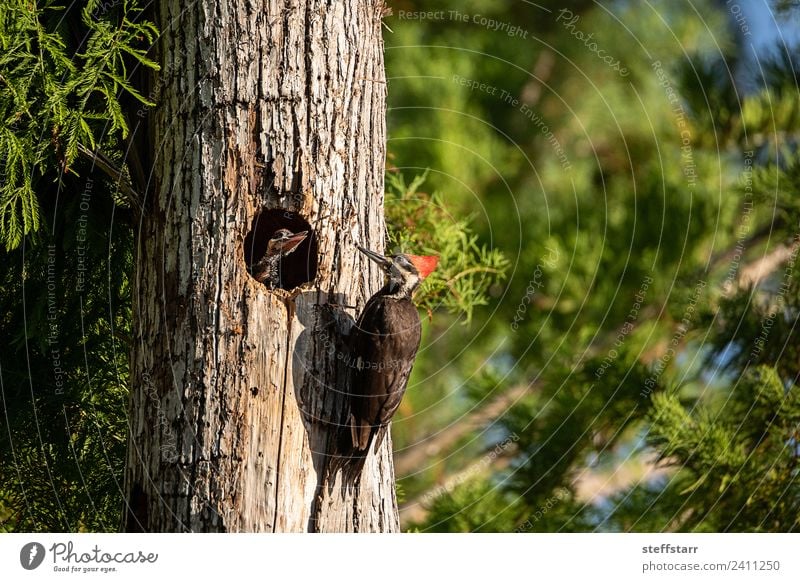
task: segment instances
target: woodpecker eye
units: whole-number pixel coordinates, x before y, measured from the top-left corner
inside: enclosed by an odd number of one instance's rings
[[[279,229],[271,238],[271,240],[276,241],[278,241],[286,239],[290,237],[291,236],[291,232],[285,229]]]

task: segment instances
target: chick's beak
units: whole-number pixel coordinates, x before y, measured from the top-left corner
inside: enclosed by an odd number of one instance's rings
[[[295,234],[285,240],[281,244],[281,251],[286,254],[294,250],[298,245],[304,241],[307,236],[307,231],[303,231]]]

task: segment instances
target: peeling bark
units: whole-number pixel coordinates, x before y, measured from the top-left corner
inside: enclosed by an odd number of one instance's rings
[[[368,460],[358,487],[326,469],[346,413],[347,363],[341,352],[351,320],[381,284],[381,273],[356,251],[355,242],[380,250],[384,242],[383,179],[385,156],[385,83],[381,31],[382,1],[267,0],[262,3],[204,0],[187,5],[176,0],[161,0],[157,13],[161,29],[159,105],[149,119],[154,161],[153,175],[137,237],[129,451],[126,475],[127,531],[397,531],[398,524],[390,439]],[[267,207],[300,213],[309,222],[318,247],[316,279],[290,292],[270,291],[249,276],[242,246],[256,216]]]

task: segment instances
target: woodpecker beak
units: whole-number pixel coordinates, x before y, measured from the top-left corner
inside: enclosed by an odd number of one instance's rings
[[[307,231],[303,231],[295,234],[285,240],[281,244],[281,253],[287,254],[293,251],[298,245],[304,241],[307,236]]]
[[[392,261],[388,258],[360,246],[356,245],[357,249],[364,254],[369,258],[380,265],[382,268],[387,269],[392,266]]]

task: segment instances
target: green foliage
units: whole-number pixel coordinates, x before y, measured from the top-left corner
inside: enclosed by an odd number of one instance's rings
[[[775,222],[783,226],[800,223],[800,166],[800,152],[782,152],[762,166],[756,167],[753,172],[752,178],[755,201],[769,207],[775,214]],[[795,233],[789,232],[783,236],[790,237]]]
[[[133,240],[129,213],[114,184],[99,172],[90,157],[98,150],[121,165],[122,142],[130,132],[126,110],[134,102],[150,103],[128,79],[140,68],[157,69],[145,53],[156,39],[156,28],[144,18],[140,2],[126,0],[108,5],[95,1],[67,8],[50,1],[37,4],[20,0],[0,0],[0,237],[7,251],[0,256],[0,337],[5,338],[2,354],[2,399],[6,415],[0,437],[0,529],[7,531],[114,531],[118,530],[127,427],[126,416],[129,340],[131,317],[129,275],[132,269]],[[43,229],[44,217],[56,217]]]
[[[88,193],[87,184],[93,184],[92,197],[62,196],[58,203],[63,217],[52,234],[37,245],[0,254],[0,337],[6,338],[0,360],[2,379],[2,405],[5,412],[0,441],[0,531],[118,531],[127,428],[126,412],[131,303],[128,275],[132,268],[132,230],[116,227],[112,236],[106,227],[115,210],[112,200],[103,194],[113,189],[84,164],[80,169],[88,175],[84,181],[71,174],[64,178],[68,185]],[[48,214],[55,211],[55,197],[43,197],[43,208]]]
[[[678,468],[682,489],[675,492],[681,499],[684,506],[693,510],[675,516],[672,529],[694,531],[796,531],[800,525],[800,477],[797,472],[798,446],[797,428],[800,424],[800,392],[795,385],[786,387],[774,368],[762,366],[746,372],[735,385],[727,401],[719,406],[700,406],[689,412],[674,393],[656,396],[648,442],[660,452],[661,459]]]
[[[488,290],[504,278],[509,264],[501,251],[479,244],[477,235],[472,233],[469,217],[455,216],[439,194],[420,192],[419,188],[424,184],[427,174],[416,176],[408,186],[399,172],[389,172],[387,176],[387,188],[385,200],[386,219],[390,245],[397,252],[432,254],[440,257],[437,269],[425,280],[415,296],[415,300],[419,306],[430,311],[441,307],[451,314],[464,314],[464,324],[470,323],[475,308],[488,303]]]
[[[489,482],[473,479],[461,485],[452,492],[443,494],[432,502],[425,532],[443,532],[456,533],[479,532],[509,532],[515,528],[514,516],[517,511],[498,512],[498,507],[512,507],[515,503],[512,498],[503,494],[499,489]]]
[[[694,16],[667,0],[644,7],[633,2],[577,3],[567,8],[580,19],[575,25],[631,72],[624,78],[602,63],[555,18],[564,3],[543,2],[532,8],[447,1],[439,9],[486,15],[536,35],[536,42],[484,29],[469,20],[393,21],[387,40],[387,68],[392,74],[389,117],[395,165],[400,168],[431,167],[429,181],[449,205],[466,207],[477,197],[486,213],[474,222],[478,238],[502,249],[512,264],[505,291],[474,317],[481,333],[467,340],[453,336],[448,321],[434,321],[429,332],[434,341],[418,358],[404,407],[409,424],[395,422],[394,437],[400,448],[426,446],[445,427],[473,421],[470,415],[510,390],[527,385],[526,395],[402,479],[412,501],[472,464],[491,434],[516,434],[520,437],[510,466],[491,475],[489,489],[472,496],[467,488],[435,503],[418,530],[463,531],[491,522],[488,516],[514,514],[512,530],[532,520],[533,531],[608,530],[612,531],[796,529],[793,505],[776,501],[772,515],[766,506],[767,494],[743,510],[711,486],[738,473],[737,491],[755,488],[767,464],[750,466],[748,430],[761,420],[730,407],[744,371],[760,364],[775,370],[784,386],[793,386],[798,374],[796,266],[781,265],[756,289],[729,290],[723,283],[778,246],[794,241],[800,217],[796,151],[800,135],[794,49],[759,55],[765,76],[747,75],[750,55],[724,9],[712,2],[697,4]],[[674,443],[696,452],[682,468],[652,461]],[[795,484],[788,457],[776,466],[773,501],[780,487]],[[709,429],[694,444],[685,440],[698,425]],[[590,489],[617,479],[630,474],[628,485]],[[403,9],[426,10],[420,2],[404,2]],[[477,509],[485,518],[472,521],[465,514]],[[719,500],[709,518],[699,518]],[[773,525],[757,522],[759,512]]]
[[[38,4],[22,0],[1,0],[0,5],[0,118],[0,176],[0,239],[7,250],[16,248],[25,236],[37,232],[40,226],[39,203],[36,193],[42,180],[54,181],[73,170],[81,150],[94,151],[127,136],[129,127],[121,104],[124,96],[152,105],[127,79],[138,66],[157,70],[158,65],[146,55],[158,31],[150,21],[141,20],[142,10],[137,0],[124,0],[105,11],[98,0],[87,2],[78,19],[76,10],[69,11],[52,0]]]

